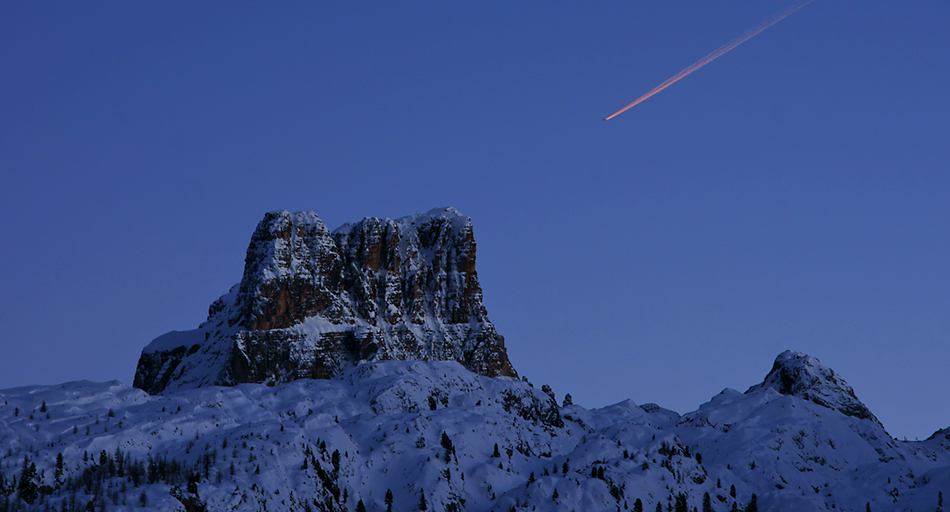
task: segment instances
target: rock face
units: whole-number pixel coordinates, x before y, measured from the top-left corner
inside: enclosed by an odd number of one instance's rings
[[[859,419],[868,419],[880,425],[878,420],[863,403],[859,401],[851,387],[831,369],[821,364],[819,360],[806,354],[786,350],[778,356],[763,382],[750,388],[746,393],[765,388],[773,388],[781,394],[795,396]]]
[[[368,218],[330,232],[313,212],[269,211],[258,225],[247,250],[243,280],[210,306],[208,320],[194,331],[172,332],[157,338],[142,351],[133,385],[152,394],[168,390],[250,382],[273,384],[304,378],[328,378],[361,361],[395,360],[454,360],[480,375],[518,377],[507,358],[503,340],[487,317],[475,268],[475,243],[470,219],[450,207],[395,220]]]

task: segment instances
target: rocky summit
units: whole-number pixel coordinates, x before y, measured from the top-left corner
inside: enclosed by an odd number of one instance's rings
[[[857,397],[851,386],[831,369],[823,365],[816,358],[799,352],[785,351],[777,357],[771,370],[762,383],[750,388],[747,393],[764,388],[771,388],[784,395],[792,395],[838,411],[847,415],[862,419],[868,419],[880,425],[879,421]]]
[[[346,224],[331,233],[313,212],[268,211],[256,228],[248,248],[242,281],[210,306],[207,321],[192,331],[172,331],[153,340],[141,353],[133,385],[152,394],[173,390],[244,383],[278,384],[304,378],[329,378],[358,362],[392,360],[456,361],[472,372],[489,377],[518,377],[507,357],[504,342],[488,318],[475,268],[476,247],[471,220],[453,208],[438,208],[423,214],[395,219],[366,218],[356,224]]]

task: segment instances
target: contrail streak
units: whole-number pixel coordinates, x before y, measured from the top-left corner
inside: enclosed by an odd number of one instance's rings
[[[654,95],[717,58],[760,33],[815,0],[805,0],[804,2],[779,13],[758,26],[751,29],[732,41],[724,45],[698,61],[683,70],[639,98],[633,102],[605,119],[608,120],[620,114]]]

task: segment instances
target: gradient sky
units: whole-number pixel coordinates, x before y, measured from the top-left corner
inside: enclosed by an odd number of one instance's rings
[[[519,373],[590,408],[630,398],[687,413],[727,386],[741,390],[760,382],[781,350],[811,353],[843,376],[894,436],[914,439],[950,425],[950,31],[950,1],[818,0],[720,58],[608,123],[605,118],[705,55],[792,4],[790,0],[622,2],[230,2],[0,3],[0,388],[83,379],[131,382],[140,349],[160,333],[194,328],[206,317],[208,304],[241,279],[245,249],[256,224],[269,209],[314,210],[330,229],[369,216],[396,218],[450,204],[473,219],[486,306]]]

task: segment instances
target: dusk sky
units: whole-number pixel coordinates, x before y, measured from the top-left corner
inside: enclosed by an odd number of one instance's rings
[[[170,330],[191,330],[206,318],[208,305],[240,280],[248,241],[258,221],[270,210],[313,210],[330,229],[369,216],[394,218],[452,205],[473,219],[484,302],[518,372],[589,408],[625,400],[690,412],[727,386],[742,391],[761,381],[780,352],[790,349],[811,354],[845,378],[893,436],[923,439],[950,421],[950,1],[817,0],[613,120],[603,119],[724,44],[797,2],[784,0],[654,1],[618,2],[228,2],[0,3],[0,388],[81,380],[131,382],[140,351],[150,340]]]

